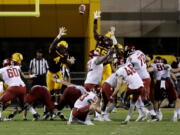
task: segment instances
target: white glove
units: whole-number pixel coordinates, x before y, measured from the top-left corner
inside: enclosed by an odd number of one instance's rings
[[[66,35],[66,33],[67,29],[64,27],[60,27],[59,29],[59,33],[57,37],[60,38],[62,36]]]
[[[114,26],[113,26],[109,28],[111,29],[110,30],[111,36],[114,36],[115,32],[115,30],[116,30]]]
[[[101,17],[101,11],[95,11],[94,14],[94,19],[97,19]]]
[[[67,59],[71,64],[74,64],[76,59],[73,57],[71,57]]]
[[[31,78],[36,78],[38,76],[36,74],[32,74],[28,76]]]

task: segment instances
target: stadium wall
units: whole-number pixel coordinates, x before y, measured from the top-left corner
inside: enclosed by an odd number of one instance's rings
[[[95,11],[100,9],[100,0],[40,0],[40,17],[37,18],[33,17],[0,17],[0,38],[52,38],[56,36],[58,32],[59,26],[65,26],[68,30],[66,38],[84,38],[84,44],[85,48],[84,52],[85,60],[86,62],[88,59],[88,51],[94,49],[95,45],[95,41],[93,35],[93,16]],[[34,11],[34,0],[0,0],[0,12],[7,11]],[[86,4],[87,9],[85,15],[80,15],[78,11],[79,4]]]

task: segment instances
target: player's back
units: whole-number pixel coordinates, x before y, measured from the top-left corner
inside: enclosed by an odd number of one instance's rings
[[[154,79],[157,80],[161,80],[162,76],[166,73],[165,64],[163,63],[155,63],[151,65],[154,69]]]
[[[96,65],[95,62],[97,58],[98,57],[96,57],[92,58],[91,60],[89,60],[87,65],[88,67],[88,73],[85,81],[85,85],[87,83],[96,84],[100,84],[102,78],[103,68],[103,64]]]
[[[0,69],[0,73],[2,76],[2,80],[3,78],[4,82],[8,84],[8,86],[25,86],[25,85],[21,78],[20,73],[20,67],[18,66],[7,66]]]
[[[112,74],[107,78],[105,82],[109,84],[110,86],[114,88],[116,86],[117,82],[117,77],[115,73]]]
[[[134,67],[137,72],[142,79],[149,78],[150,78],[150,76],[147,70],[146,59],[146,57],[144,53],[139,50],[136,50],[134,53],[127,58],[127,61],[133,64]]]
[[[83,107],[87,105],[89,105],[89,101],[93,101],[95,104],[97,102],[98,98],[95,93],[91,92],[87,92],[89,93],[84,94],[75,102],[74,106],[75,108],[79,108]]]
[[[122,66],[116,71],[116,75],[119,76],[123,77],[126,81],[127,83],[129,88],[132,89],[136,89],[140,87],[143,87],[144,86],[143,83],[142,79],[140,77],[132,65],[133,64],[127,63],[126,64]]]
[[[86,89],[82,86],[78,85],[69,85],[71,86],[67,86],[73,88],[76,90],[81,92],[81,94],[83,94],[87,93]]]

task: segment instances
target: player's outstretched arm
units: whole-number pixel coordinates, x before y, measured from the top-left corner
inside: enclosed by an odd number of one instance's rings
[[[180,68],[174,68],[170,70],[175,73],[177,72],[180,72]]]
[[[98,21],[98,20],[101,16],[101,12],[99,11],[95,11],[94,14],[94,25],[93,29],[94,33],[94,38],[97,40],[99,36],[99,33],[97,31],[98,23],[97,25]]]
[[[109,56],[111,56],[114,52],[114,50],[115,49],[111,48],[108,53],[104,56],[98,57],[95,62],[96,65],[99,65],[103,63],[108,60]]]
[[[60,27],[59,30],[59,32],[56,38],[54,39],[49,48],[49,52],[50,54],[53,49],[54,47],[55,49],[56,45],[59,41],[62,36],[66,35],[67,29],[64,27]]]

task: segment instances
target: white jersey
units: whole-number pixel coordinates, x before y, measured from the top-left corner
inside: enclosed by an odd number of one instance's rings
[[[4,93],[4,86],[2,81],[0,81],[0,95],[3,91]]]
[[[78,99],[76,101],[74,105],[75,108],[79,108],[89,105],[89,101],[91,101],[95,103],[97,103],[98,99],[98,98],[95,93],[91,92],[87,92],[89,93],[84,94]]]
[[[140,77],[136,71],[133,67],[132,64],[128,63],[126,63],[126,64],[122,66],[115,72],[117,76],[122,77],[124,78],[127,84],[130,89],[137,89],[141,87],[144,87],[142,79]]]
[[[0,73],[4,82],[8,84],[8,86],[25,86],[25,85],[20,76],[20,67],[18,66],[6,66],[8,67],[4,67],[0,69]]]
[[[88,72],[85,82],[85,84],[89,83],[91,84],[95,84],[99,85],[102,79],[103,68],[103,64],[96,65],[95,62],[97,60],[98,56],[97,57],[93,57],[90,61],[89,59],[87,66],[88,66]]]
[[[163,75],[167,72],[166,71],[164,63],[155,63],[151,65],[153,67],[154,71],[154,79],[157,80],[161,80],[162,76]]]
[[[139,75],[142,79],[149,78],[150,78],[150,76],[147,70],[146,59],[146,57],[144,53],[139,50],[136,50],[134,53],[127,58],[127,62],[128,62],[132,63],[135,69]]]
[[[109,84],[112,88],[115,88],[117,83],[117,77],[115,73],[112,74],[107,78],[105,82]]]
[[[167,64],[165,64],[165,73],[161,76],[164,78],[170,78],[171,76],[171,69],[172,69],[171,65]]]

